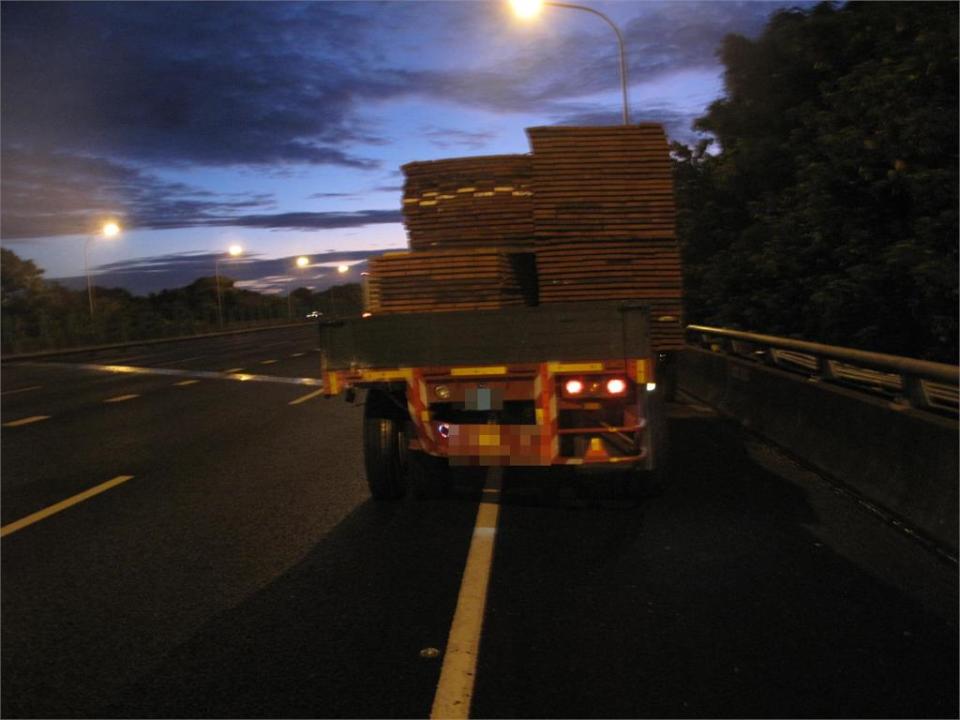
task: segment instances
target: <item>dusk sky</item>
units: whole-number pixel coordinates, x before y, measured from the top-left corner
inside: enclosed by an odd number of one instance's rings
[[[2,245],[44,267],[49,278],[83,275],[83,242],[108,218],[118,218],[125,230],[119,238],[91,244],[91,266],[134,291],[154,290],[161,281],[172,287],[213,272],[213,258],[237,242],[254,262],[231,273],[255,289],[286,290],[290,256],[307,253],[316,261],[297,285],[326,285],[336,272],[318,263],[338,261],[337,253],[404,248],[407,242],[400,219],[402,163],[446,157],[528,152],[524,127],[557,124],[615,124],[621,121],[616,39],[600,18],[570,9],[546,8],[535,21],[516,20],[506,3],[492,2],[2,3]],[[672,140],[693,141],[692,120],[723,92],[722,69],[715,52],[727,32],[756,37],[773,11],[799,3],[586,2],[609,15],[623,30],[627,47],[632,121],[663,121]]]

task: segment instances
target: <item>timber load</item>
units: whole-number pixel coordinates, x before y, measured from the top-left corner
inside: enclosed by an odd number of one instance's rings
[[[594,300],[636,299],[651,306],[651,336],[656,350],[680,349],[683,344],[681,259],[676,239],[674,191],[668,144],[662,125],[648,123],[628,126],[594,127],[540,127],[527,129],[532,150],[535,247],[539,279],[539,301],[543,303]]]
[[[530,157],[526,155],[496,155],[409,163],[401,167],[405,175],[403,202],[403,214],[411,249],[420,250],[460,247],[480,247],[511,246],[531,242],[534,234],[533,224]]]
[[[373,314],[395,313],[438,312],[464,310],[493,309],[533,303],[528,290],[530,277],[534,271],[532,253],[523,253],[521,247],[510,253],[508,248],[466,248],[456,249],[388,253],[370,260],[370,279],[368,286],[367,309]]]
[[[532,154],[473,157],[409,163],[402,167],[405,175],[403,212],[411,253],[392,253],[371,260],[368,282],[368,311],[375,313],[435,312],[598,300],[638,300],[651,307],[651,336],[655,350],[673,350],[682,348],[682,267],[676,239],[674,192],[667,139],[661,125],[647,123],[628,126],[590,127],[539,127],[527,129]]]

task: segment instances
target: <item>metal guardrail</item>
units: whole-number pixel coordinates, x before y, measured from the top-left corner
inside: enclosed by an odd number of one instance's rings
[[[813,379],[833,382],[890,398],[897,402],[914,408],[957,414],[960,409],[960,393],[958,389],[960,367],[951,365],[761,334],[690,324],[686,329],[688,340],[699,346],[804,374]]]
[[[261,325],[200,334],[131,340],[114,343],[53,349],[0,356],[0,363],[13,362],[25,360],[34,360],[65,355],[78,354],[131,347],[146,346],[234,335],[268,331],[316,324],[316,321],[298,322],[269,325]]]

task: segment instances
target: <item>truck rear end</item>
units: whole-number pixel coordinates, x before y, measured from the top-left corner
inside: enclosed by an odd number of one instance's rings
[[[397,498],[409,490],[417,495],[436,494],[448,484],[450,466],[502,466],[622,472],[638,489],[659,467],[665,441],[662,392],[657,393],[656,362],[650,351],[648,307],[633,303],[601,301],[475,311],[390,315],[332,321],[321,325],[321,355],[325,392],[329,395],[367,390],[364,426],[365,465],[372,495],[377,498]]]

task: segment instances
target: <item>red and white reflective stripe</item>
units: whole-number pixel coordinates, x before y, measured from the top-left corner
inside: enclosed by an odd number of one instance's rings
[[[429,414],[426,384],[423,379],[422,371],[414,368],[407,377],[407,401],[409,414],[416,430],[418,438],[424,450],[431,453],[437,454],[437,438],[431,423]]]
[[[534,384],[534,390],[536,397],[536,404],[537,424],[543,429],[540,438],[540,452],[541,462],[546,465],[551,464],[559,454],[558,421],[558,415],[555,378],[549,364],[544,363],[539,366],[537,377]]]

